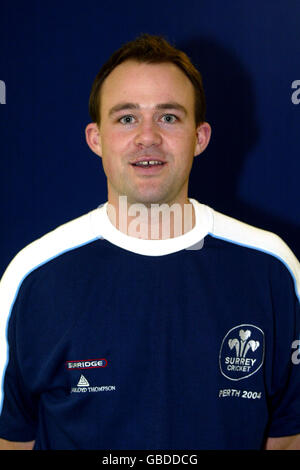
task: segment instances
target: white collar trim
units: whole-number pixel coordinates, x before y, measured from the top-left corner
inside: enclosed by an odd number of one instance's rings
[[[195,210],[195,225],[193,229],[180,236],[161,240],[146,240],[130,236],[117,229],[111,222],[107,214],[107,202],[105,203],[95,211],[94,228],[99,237],[107,240],[113,244],[119,247],[137,254],[149,256],[160,256],[170,254],[185,249],[189,248],[203,240],[208,233],[212,231],[213,221],[213,215],[210,208],[193,199],[189,199]]]

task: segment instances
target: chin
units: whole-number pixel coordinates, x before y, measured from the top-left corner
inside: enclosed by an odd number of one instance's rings
[[[128,197],[128,203],[134,204],[132,203],[142,204],[146,206],[146,207],[150,207],[152,203],[153,204],[161,204],[168,203],[168,199],[162,195],[160,194],[151,194],[146,195],[138,195],[134,198],[132,198],[132,199]]]

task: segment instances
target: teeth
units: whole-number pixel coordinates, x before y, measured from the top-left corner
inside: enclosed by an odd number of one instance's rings
[[[139,166],[143,166],[158,165],[162,165],[162,162],[157,161],[153,160],[149,161],[144,161],[138,162],[134,165]]]

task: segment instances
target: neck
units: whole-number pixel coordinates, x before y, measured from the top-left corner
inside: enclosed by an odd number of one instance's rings
[[[108,202],[107,209],[107,214],[112,224],[120,231],[130,236],[143,239],[158,240],[173,238],[184,234],[192,229],[195,225],[195,210],[188,198],[183,202],[177,202],[158,204],[146,204],[139,203],[129,204],[126,196],[120,196],[117,203]]]

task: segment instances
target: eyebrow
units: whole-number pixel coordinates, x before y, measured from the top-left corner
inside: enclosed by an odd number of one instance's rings
[[[110,109],[109,113],[109,117],[115,114],[120,111],[134,109],[140,109],[140,105],[136,103],[129,102],[123,103],[121,103],[117,104]],[[156,104],[155,109],[158,110],[174,110],[174,109],[182,112],[186,115],[187,115],[187,111],[185,107],[180,104],[176,102],[168,102],[164,103]]]

